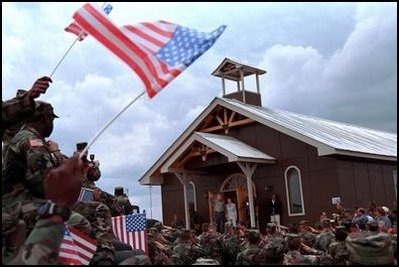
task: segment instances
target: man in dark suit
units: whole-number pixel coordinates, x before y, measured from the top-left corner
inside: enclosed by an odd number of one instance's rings
[[[280,224],[281,207],[281,203],[279,199],[277,199],[277,197],[275,193],[273,193],[271,198],[266,205],[267,212],[268,218],[267,216],[268,221],[275,223],[278,227]]]

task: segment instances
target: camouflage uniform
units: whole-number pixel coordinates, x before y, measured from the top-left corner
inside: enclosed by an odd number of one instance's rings
[[[57,264],[58,252],[61,243],[63,238],[64,232],[64,224],[55,224],[49,219],[42,219],[38,220],[33,230],[19,251],[18,255],[10,262],[10,264],[17,265],[36,265],[51,264],[53,265]]]
[[[123,210],[123,213],[124,215],[133,213],[133,208],[130,202],[128,197],[123,193],[123,188],[121,187],[116,187],[115,190],[115,198],[117,202]]]
[[[308,255],[302,255],[299,250],[301,245],[301,240],[299,235],[289,233],[291,234],[287,234],[287,241],[289,250],[288,251],[285,255],[283,265],[311,265],[317,261],[318,260],[318,256]]]
[[[330,244],[335,241],[335,235],[329,230],[325,230],[317,236],[315,241],[314,248],[318,250],[323,250],[321,251],[327,252]]]
[[[222,244],[223,250],[223,262],[222,260],[223,265],[234,265],[237,258],[238,253],[241,251],[240,248],[241,241],[239,237],[236,235],[232,235],[227,237],[223,240],[223,246]]]
[[[124,214],[124,211],[120,204],[118,202],[115,196],[112,195],[102,190],[101,191],[100,199],[99,201],[104,204],[108,207],[113,217],[118,216],[120,216]]]
[[[183,231],[176,246],[174,246],[173,251],[173,255],[172,253],[171,260],[177,265],[190,265],[194,263],[198,258],[206,256],[206,251],[199,246],[193,243],[191,238],[191,234],[190,230],[183,230]]]
[[[207,257],[218,261],[218,262],[222,262],[222,236],[220,233],[216,232],[207,232],[201,237],[200,242],[201,246],[205,249]]]
[[[388,234],[381,232],[374,232],[364,231],[366,232],[354,233],[349,235],[346,239],[346,246],[349,252],[349,259],[354,263],[365,265],[376,265],[393,264],[394,260],[392,242],[392,236]]]
[[[346,262],[349,258],[349,253],[346,247],[346,242],[344,241],[338,241],[331,243],[328,248],[328,252],[334,260],[334,264],[337,265],[346,265]]]
[[[27,91],[19,90],[17,93],[17,97],[6,101],[2,101],[2,141],[10,140],[16,133],[22,125],[24,119],[32,114],[35,110],[35,102],[30,100],[27,94]]]
[[[267,261],[263,253],[262,255],[262,251],[258,244],[259,242],[260,235],[258,231],[254,230],[249,230],[247,233],[247,238],[249,242],[248,246],[241,252],[237,255],[236,263],[234,264],[239,265],[258,265],[263,264]]]
[[[46,142],[35,129],[24,125],[19,132],[10,140],[9,147],[4,155],[2,178],[3,188],[2,206],[12,214],[18,215],[21,214],[27,225],[28,230],[33,229],[36,214],[36,210],[44,198],[43,180],[50,170],[56,166],[56,161],[52,154]]]

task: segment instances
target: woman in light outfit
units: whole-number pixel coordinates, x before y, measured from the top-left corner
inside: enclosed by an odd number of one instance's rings
[[[236,204],[232,202],[231,198],[229,198],[228,197],[226,206],[227,216],[227,221],[231,222],[234,227],[236,226],[237,219],[237,215]]]

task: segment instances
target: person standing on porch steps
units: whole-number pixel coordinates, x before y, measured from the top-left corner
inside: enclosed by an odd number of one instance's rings
[[[270,222],[272,222],[276,224],[278,226],[280,226],[281,205],[281,204],[280,200],[278,200],[276,195],[277,194],[273,193],[271,199],[266,205],[267,213],[270,217],[267,219],[270,219]]]
[[[237,223],[237,213],[236,204],[232,202],[231,198],[227,198],[226,210],[227,212],[227,221],[231,222],[233,227],[236,227]]]
[[[217,226],[217,232],[222,233],[224,232],[225,214],[225,204],[223,200],[222,199],[222,195],[219,193],[218,193],[216,198],[213,202],[214,206],[215,218],[215,222]]]

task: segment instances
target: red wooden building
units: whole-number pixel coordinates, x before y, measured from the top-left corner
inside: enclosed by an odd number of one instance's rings
[[[397,142],[396,134],[361,127],[261,106],[261,101],[258,76],[267,72],[256,68],[235,62],[226,58],[212,74],[222,79],[223,98],[216,97],[192,123],[139,180],[142,185],[161,185],[163,217],[163,223],[170,224],[175,213],[190,226],[190,208],[196,211],[204,221],[212,221],[213,217],[209,201],[217,192],[222,192],[225,197],[231,197],[238,207],[239,220],[264,230],[267,222],[265,204],[272,191],[279,196],[283,206],[282,225],[306,219],[315,222],[320,211],[333,212],[333,198],[339,198],[346,207],[362,206],[367,207],[371,201],[391,207],[396,200]],[[256,75],[256,93],[245,88],[244,78],[250,75]],[[229,94],[225,93],[225,83],[227,79],[237,84],[237,91]]]

